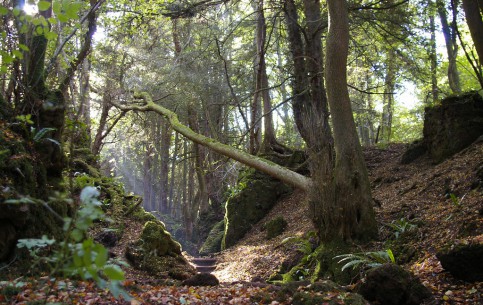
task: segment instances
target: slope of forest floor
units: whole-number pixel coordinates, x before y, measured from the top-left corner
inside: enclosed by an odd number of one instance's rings
[[[376,211],[379,228],[380,242],[374,243],[371,250],[386,250],[385,242],[396,239],[394,234],[403,230],[394,231],[394,225],[406,226],[407,232],[410,225],[415,225],[414,230],[400,235],[407,249],[413,249],[414,258],[403,266],[418,276],[424,285],[431,289],[439,304],[483,304],[483,283],[468,283],[455,279],[448,273],[444,271],[435,255],[437,249],[449,243],[462,244],[483,241],[483,198],[481,190],[472,190],[478,182],[477,172],[483,169],[483,142],[475,144],[442,163],[435,165],[428,158],[423,157],[410,164],[402,165],[400,161],[407,145],[395,144],[383,149],[373,147],[364,149],[365,157],[373,190],[373,196],[377,204]],[[217,255],[218,267],[214,274],[222,281],[228,282],[239,281],[250,281],[257,277],[266,279],[279,268],[282,261],[290,256],[287,247],[281,246],[282,239],[292,236],[300,236],[313,229],[305,212],[303,194],[296,192],[289,197],[284,199],[235,246]],[[265,222],[281,214],[288,222],[288,228],[282,235],[267,241],[261,227]]]
[[[399,164],[406,145],[392,145],[384,149],[368,148],[364,150],[373,190],[373,196],[378,205],[376,209],[380,241],[373,243],[369,250],[384,250],[388,248],[387,241],[396,240],[394,224],[413,224],[418,227],[398,237],[413,251],[414,257],[402,265],[419,277],[424,285],[431,289],[436,299],[436,304],[482,304],[483,283],[468,283],[455,279],[443,270],[435,255],[437,248],[450,243],[482,242],[483,234],[481,179],[476,176],[483,171],[483,143],[478,143],[436,166],[429,159],[421,158],[408,165]],[[0,288],[16,283],[17,287],[12,295],[0,294],[0,304],[35,304],[40,300],[67,304],[291,304],[290,296],[281,294],[273,286],[260,283],[259,279],[266,279],[279,268],[282,262],[293,255],[297,250],[282,243],[285,238],[296,236],[302,237],[305,233],[315,230],[305,212],[305,198],[301,192],[296,191],[291,195],[283,198],[262,221],[257,224],[237,245],[216,255],[218,266],[214,273],[222,284],[215,287],[193,287],[181,286],[169,279],[150,276],[143,272],[127,268],[125,286],[134,299],[129,302],[114,299],[107,290],[99,289],[90,282],[69,280],[53,280],[49,277],[37,278],[27,278],[12,274],[10,281],[0,282]],[[116,257],[122,257],[126,244],[137,239],[143,224],[127,221],[123,237],[111,251]],[[289,224],[283,234],[267,241],[263,223],[282,215]],[[343,304],[338,294],[325,295],[327,302],[337,299],[336,304]],[[479,190],[473,190],[476,183],[480,183]]]

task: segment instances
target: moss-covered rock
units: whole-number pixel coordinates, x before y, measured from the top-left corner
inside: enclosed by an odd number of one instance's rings
[[[159,221],[148,221],[145,225],[139,240],[129,245],[126,249],[126,257],[132,265],[136,268],[147,271],[151,274],[158,276],[172,277],[176,279],[184,280],[196,273],[194,269],[184,257],[181,253],[181,247],[179,243],[174,240],[166,230],[164,224]]]
[[[199,254],[203,256],[221,251],[221,245],[224,233],[224,220],[221,220],[213,227],[209,233],[207,238],[203,244],[199,251]]]
[[[438,163],[467,147],[483,134],[483,97],[477,92],[469,92],[456,96],[451,96],[443,100],[440,105],[425,109],[425,116],[423,132],[423,140],[410,147],[403,157],[402,162],[408,164],[426,152],[434,161]]]
[[[166,229],[163,223],[159,221],[147,221],[143,229],[142,233],[140,237],[143,242],[143,248],[147,251],[154,251],[157,255],[161,256],[166,255],[173,255],[173,256],[181,254],[181,245],[172,238],[170,233],[166,231]]]
[[[287,226],[287,222],[285,220],[282,216],[278,216],[264,224],[263,228],[266,232],[266,236],[268,240],[275,237],[283,233],[283,232]]]
[[[422,304],[423,302],[432,298],[432,295],[429,289],[422,285],[418,279],[398,265],[392,264],[385,264],[369,271],[365,279],[358,288],[358,292],[367,300],[374,304],[414,305]]]
[[[307,280],[313,282],[323,279],[329,279],[339,284],[346,285],[357,279],[360,273],[358,269],[347,268],[342,272],[342,266],[334,257],[338,255],[355,252],[350,246],[343,242],[334,242],[332,243],[319,245],[312,253],[304,249],[304,255],[298,263],[285,273],[281,274],[283,283],[286,283],[294,281]]]
[[[222,250],[232,246],[246,234],[252,227],[255,224],[263,218],[278,201],[281,196],[289,194],[292,189],[280,181],[260,172],[252,170],[247,170],[238,184],[238,189],[232,197],[226,202],[225,227],[225,231],[222,243]]]

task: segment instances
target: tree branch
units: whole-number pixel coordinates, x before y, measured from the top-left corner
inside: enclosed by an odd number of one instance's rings
[[[246,152],[227,145],[197,133],[188,127],[182,124],[175,113],[159,105],[155,104],[147,93],[135,94],[135,98],[140,98],[146,103],[143,105],[120,105],[114,102],[112,104],[122,110],[127,111],[131,110],[144,112],[151,111],[155,112],[167,118],[170,124],[175,131],[181,134],[188,139],[196,143],[204,146],[220,154],[233,159],[246,165],[269,175],[280,180],[285,183],[291,185],[304,191],[309,191],[313,183],[311,179],[281,166],[273,162],[250,154]]]

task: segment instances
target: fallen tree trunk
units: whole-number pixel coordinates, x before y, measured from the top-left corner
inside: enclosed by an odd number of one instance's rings
[[[125,111],[129,110],[146,112],[151,111],[155,112],[167,118],[173,129],[188,139],[196,143],[204,146],[216,152],[269,175],[287,184],[307,192],[311,188],[313,184],[311,179],[263,158],[255,156],[241,150],[219,142],[213,139],[197,133],[180,122],[176,114],[168,109],[154,103],[151,98],[146,92],[135,94],[135,98],[140,98],[144,101],[144,105],[123,105],[112,103],[117,107]]]

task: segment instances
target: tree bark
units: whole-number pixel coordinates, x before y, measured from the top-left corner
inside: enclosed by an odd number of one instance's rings
[[[321,202],[321,240],[333,240],[335,236],[344,240],[368,240],[374,238],[377,233],[377,226],[372,205],[371,189],[353,117],[347,86],[347,62],[349,38],[348,10],[346,0],[328,0],[329,20],[329,28],[327,40],[327,55],[325,72],[327,88],[327,96],[333,118],[334,142],[336,155],[334,179],[335,186],[334,202]]]
[[[456,59],[457,59],[457,55],[458,47],[456,39],[456,32],[454,26],[455,26],[454,22],[456,22],[455,17],[451,26],[448,22],[447,13],[445,6],[444,0],[437,0],[438,12],[439,14],[446,46],[448,59],[448,77],[449,85],[453,93],[460,93],[461,91],[459,76]],[[453,9],[453,16],[456,16],[456,13]]]
[[[380,142],[386,144],[390,143],[391,134],[392,130],[392,120],[394,108],[395,75],[396,71],[395,62],[396,58],[394,49],[389,49],[386,60],[386,70],[384,96],[384,102],[382,115],[381,124]]]
[[[482,66],[483,58],[483,22],[482,18],[483,10],[483,1],[480,0],[481,7],[479,7],[478,0],[463,0],[462,2],[467,24],[479,58],[479,65]]]
[[[433,12],[431,11],[429,16],[430,22],[430,47],[429,54],[431,74],[431,89],[432,105],[435,105],[439,99],[439,93],[437,79],[437,57],[436,38],[435,17]],[[431,10],[432,1],[429,1],[429,7]]]

